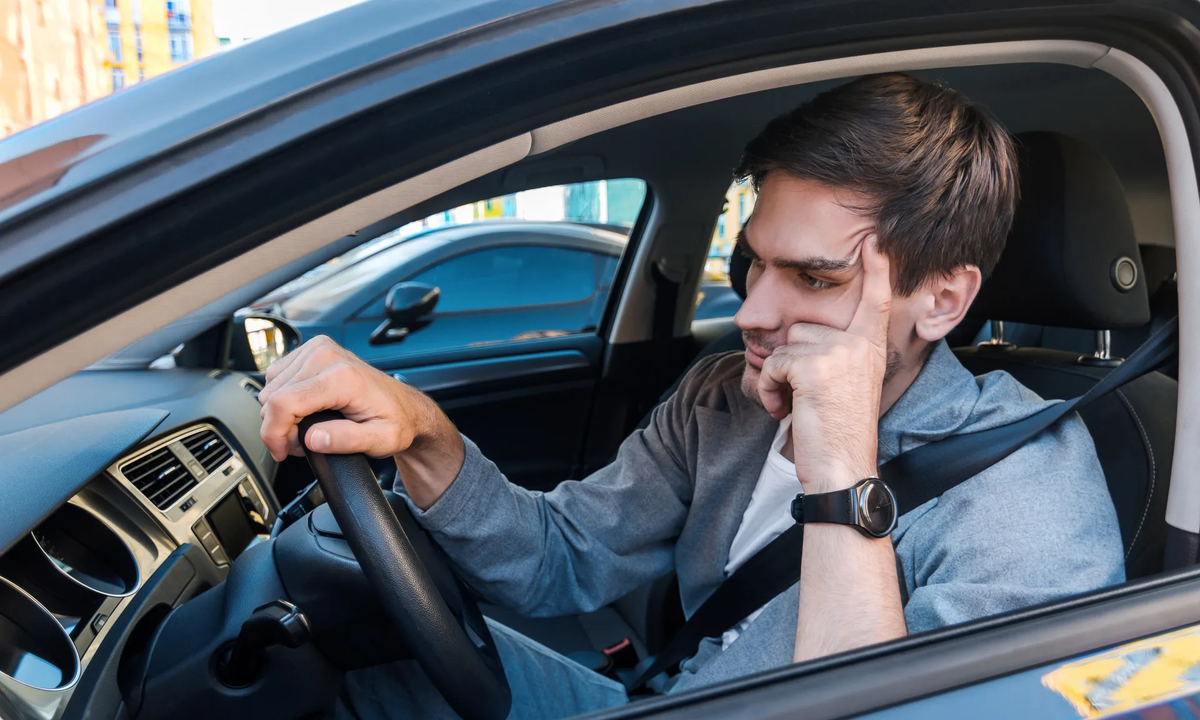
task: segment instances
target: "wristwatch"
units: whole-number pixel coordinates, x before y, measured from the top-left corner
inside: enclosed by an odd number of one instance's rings
[[[849,489],[821,494],[798,494],[792,503],[792,516],[798,524],[827,523],[851,525],[868,537],[883,538],[892,532],[897,522],[896,499],[891,489],[878,477],[868,477]]]

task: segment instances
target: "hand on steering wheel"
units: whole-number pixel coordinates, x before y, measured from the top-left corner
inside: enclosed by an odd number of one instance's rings
[[[346,540],[388,616],[427,675],[449,705],[465,720],[499,720],[507,716],[511,705],[511,693],[491,635],[476,604],[449,569],[440,552],[404,507],[395,512],[382,492],[365,455],[326,455],[304,447],[305,454]],[[299,423],[299,438],[306,438],[312,424],[344,419],[342,413],[325,410],[309,416]]]

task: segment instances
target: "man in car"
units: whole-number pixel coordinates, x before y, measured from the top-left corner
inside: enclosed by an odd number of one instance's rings
[[[327,339],[316,338],[271,367],[264,392],[262,437],[276,459],[301,452],[296,423],[318,409],[340,409],[349,419],[313,426],[305,440],[315,451],[393,456],[418,521],[431,532],[472,586],[492,601],[529,615],[559,615],[591,611],[672,570],[677,571],[685,611],[691,614],[732,571],[794,523],[788,508],[794,496],[838,493],[875,475],[880,464],[920,444],[1013,422],[1046,405],[1003,372],[976,379],[958,363],[942,338],[962,319],[1002,251],[1017,200],[1016,162],[1011,139],[999,125],[958,93],[909,76],[889,73],[845,84],[774,120],[748,144],[736,175],[753,179],[760,196],[739,244],[752,260],[746,301],[736,316],[747,351],[708,357],[693,368],[674,395],[654,411],[649,426],[625,440],[615,462],[580,482],[566,482],[547,494],[517,488],[420,392],[376,371]],[[1122,544],[1115,513],[1090,436],[1074,415],[996,465],[901,517],[890,537],[876,539],[847,524],[806,521],[800,583],[719,637],[705,641],[670,684],[673,691],[827,655],[1104,586],[1123,580]],[[560,717],[626,701],[622,687],[499,625],[492,625],[514,696],[513,717]],[[350,675],[349,701],[358,715],[430,716],[448,712],[402,663]]]

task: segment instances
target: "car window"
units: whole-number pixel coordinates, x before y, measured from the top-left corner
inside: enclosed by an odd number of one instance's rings
[[[380,235],[292,280],[250,304],[251,310],[276,310],[295,322],[322,322],[328,316],[345,316],[344,303],[354,304],[356,319],[383,318],[386,286],[411,278],[413,266],[421,267],[421,256],[447,244],[462,244],[468,250],[476,236],[495,226],[522,227],[540,235],[563,235],[561,242],[541,243],[562,246],[579,245],[581,235],[606,248],[596,266],[594,286],[607,293],[622,251],[646,196],[646,183],[637,179],[616,179],[538,188],[471,203],[425,217]],[[572,278],[551,273],[525,292],[533,299],[538,291],[549,297],[565,296],[561,287],[553,287],[554,283],[570,284]],[[456,273],[483,272],[482,264],[492,262],[489,272],[501,272],[502,258],[464,260]],[[463,297],[449,305],[469,309],[493,309],[503,306],[498,299],[482,300]],[[382,282],[387,285],[365,304],[359,295]],[[577,270],[587,264],[576,258]]]
[[[699,320],[732,317],[740,307],[741,300],[732,289],[729,279],[729,261],[735,249],[737,239],[742,227],[748,221],[757,195],[749,182],[740,183],[736,182],[727,189],[724,207],[717,220],[710,246],[700,289],[697,295],[694,319]]]
[[[367,356],[421,353],[545,337],[592,332],[600,325],[627,240],[646,197],[646,183],[636,179],[617,179],[544,187],[478,201],[431,215],[374,238],[293,280],[254,302],[250,308],[279,312],[305,333],[338,334],[346,345]],[[390,289],[402,281],[433,285],[441,290],[432,323],[412,332],[398,345],[374,345],[367,338],[386,318],[385,300]]]
[[[439,287],[441,294],[436,314],[528,307],[577,302],[589,299],[596,291],[596,265],[592,253],[549,246],[516,246],[487,249],[453,258],[413,277],[412,281]]]

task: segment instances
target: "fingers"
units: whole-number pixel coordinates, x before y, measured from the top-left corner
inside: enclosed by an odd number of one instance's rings
[[[332,340],[325,336],[317,336],[288,355],[272,364],[267,370],[267,384],[258,396],[260,403],[265,406],[275,392],[280,388],[295,380],[303,379],[305,369],[309,361],[317,357],[324,357],[327,364],[337,361],[344,353],[339,354],[340,348]]]
[[[263,421],[260,433],[264,443],[276,461],[281,461],[290,454],[303,454],[297,439],[297,427],[300,420],[315,412],[327,409],[340,410],[346,407],[357,389],[353,374],[345,370],[346,365],[328,368],[313,377],[290,384],[278,390],[263,407]]]
[[[804,345],[821,344],[837,340],[842,333],[836,329],[823,325],[811,323],[797,323],[788,328],[788,345]]]
[[[793,390],[788,376],[790,367],[790,360],[782,357],[777,353],[767,358],[759,375],[757,387],[759,396],[765,410],[776,420],[781,420],[791,412],[793,396]]]
[[[303,355],[312,347],[327,339],[325,336],[318,336],[306,342],[281,358],[272,363],[267,369],[265,374],[266,380],[268,385],[274,381],[277,377],[296,362],[299,357]]]
[[[397,449],[403,449],[411,445],[412,437],[400,437],[405,431],[396,424],[374,420],[361,423],[348,420],[334,420],[317,424],[310,428],[305,438],[305,444],[313,451],[330,454],[344,454],[363,453],[376,458],[391,456]]]
[[[892,292],[889,259],[877,248],[877,236],[872,236],[863,242],[861,255],[864,270],[863,275],[863,290],[861,300],[846,332],[866,338],[880,348],[886,347],[887,331],[892,298]]]

